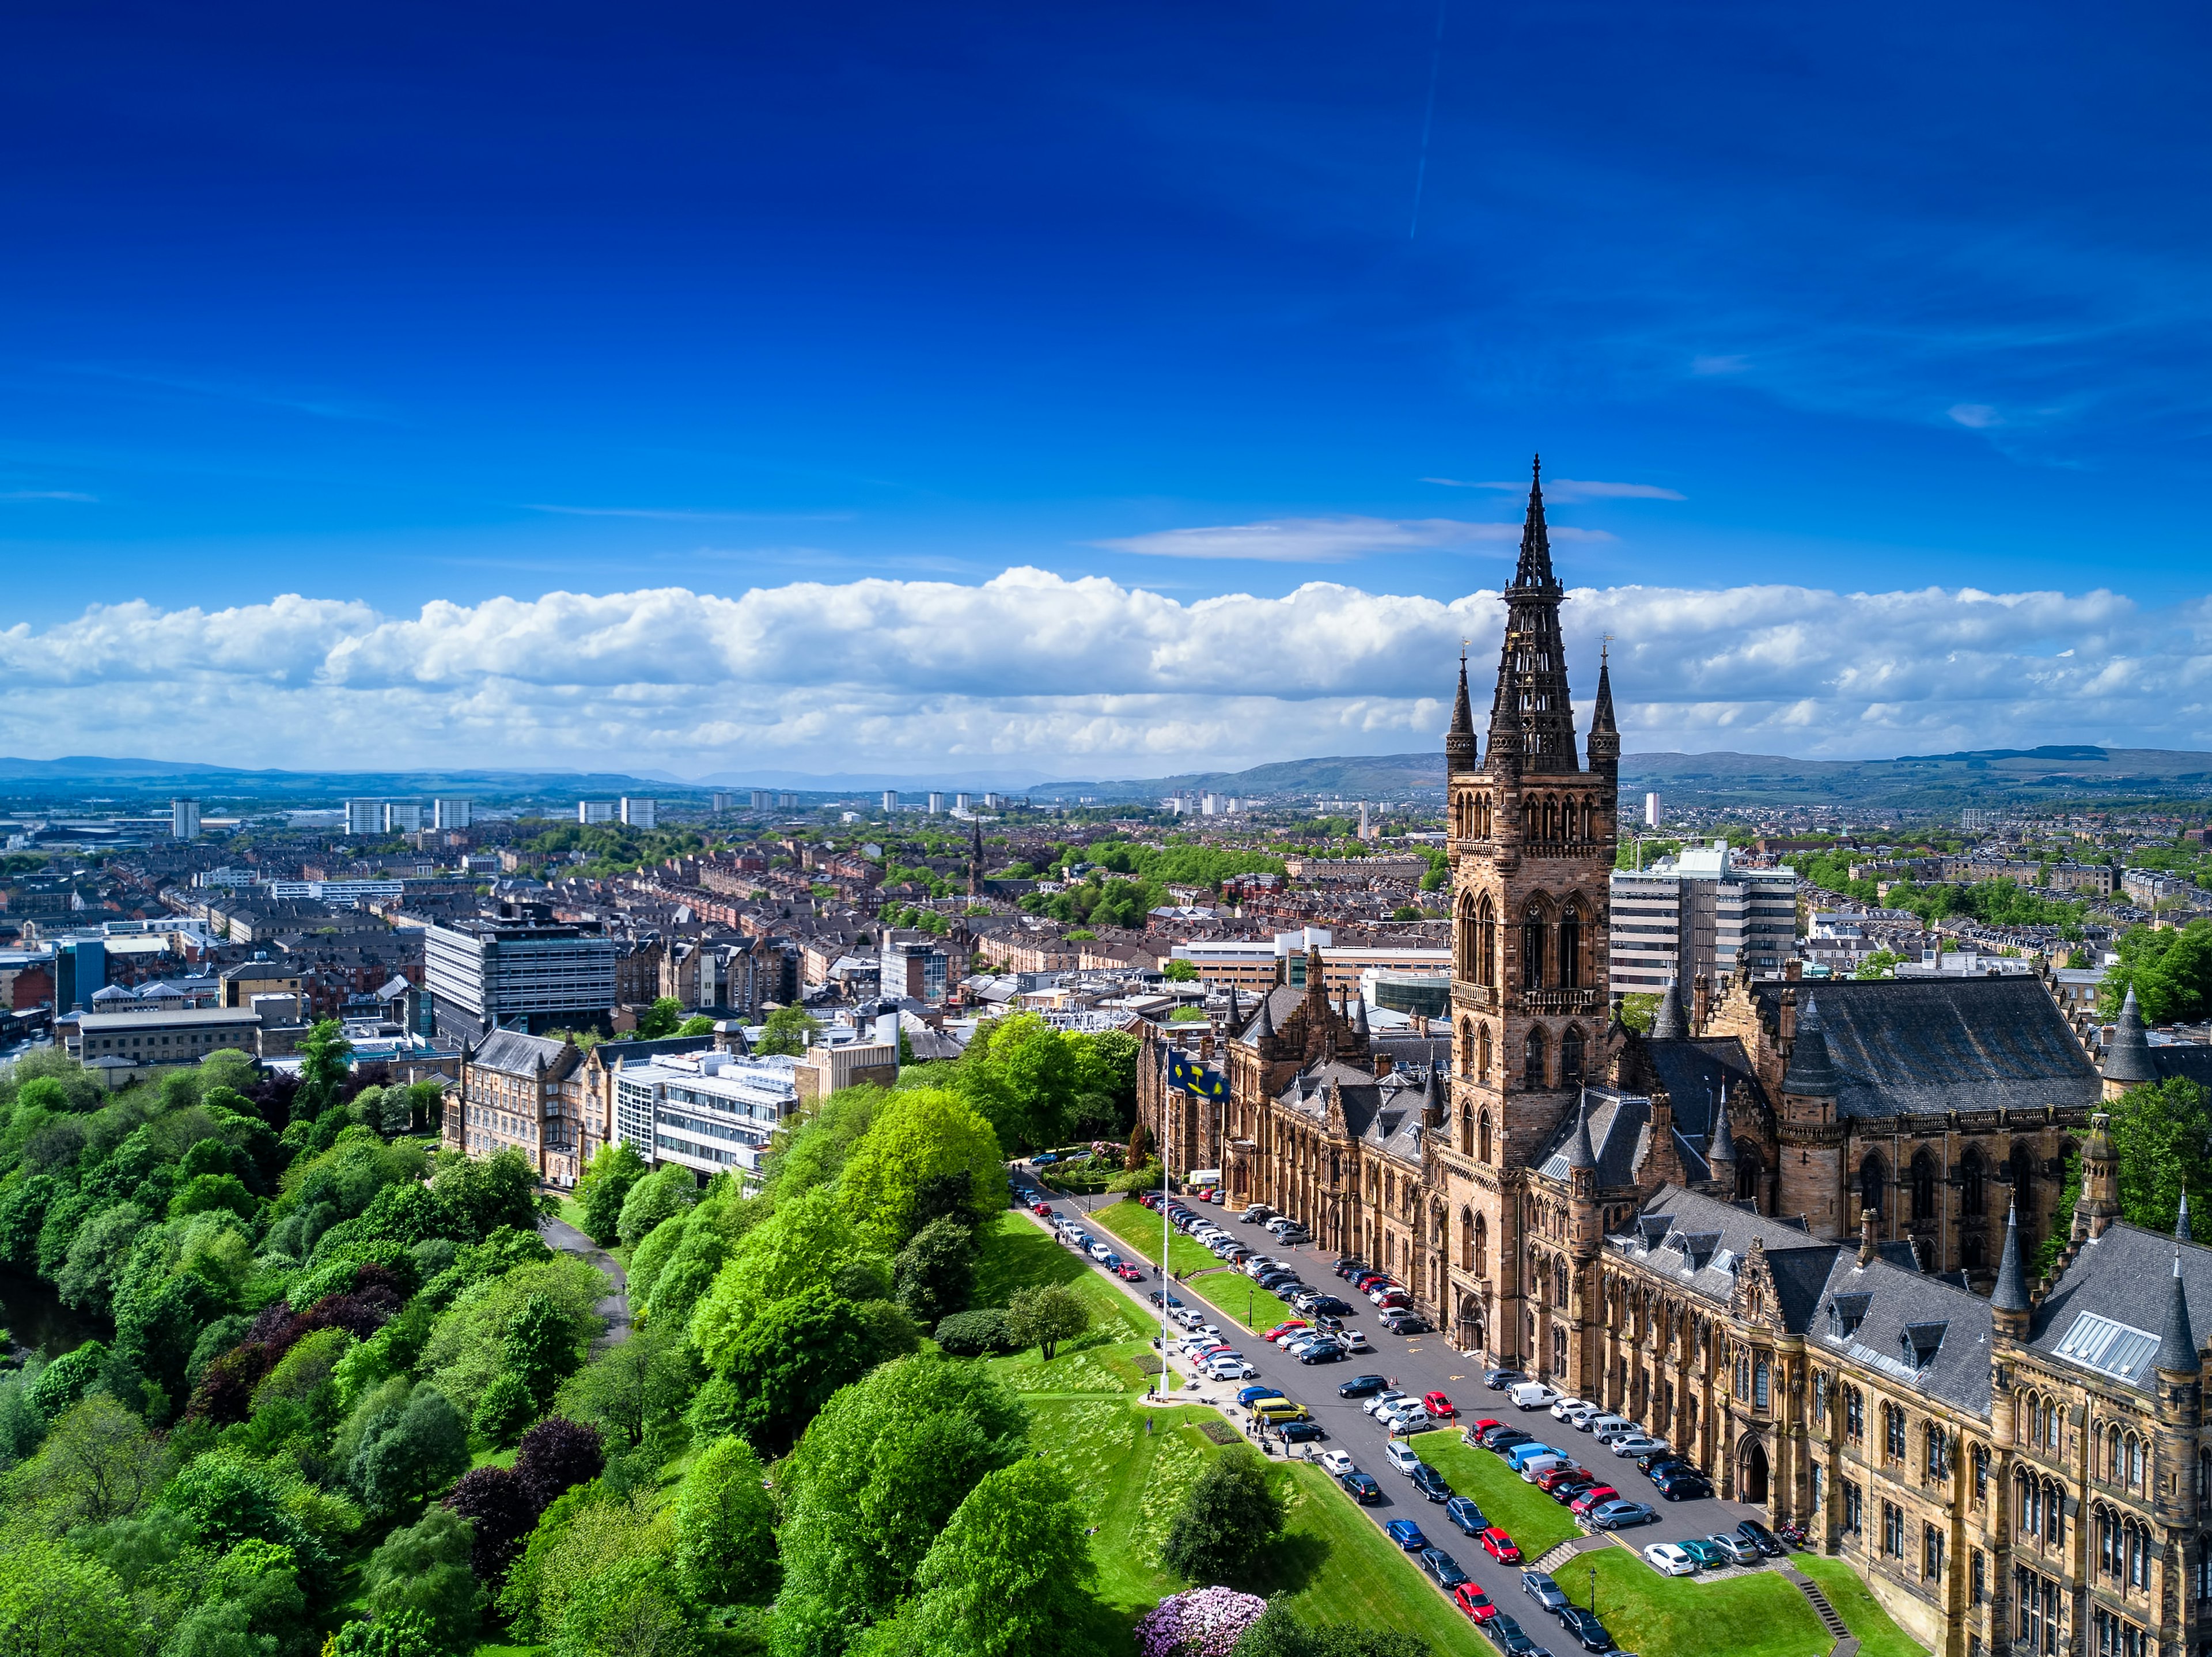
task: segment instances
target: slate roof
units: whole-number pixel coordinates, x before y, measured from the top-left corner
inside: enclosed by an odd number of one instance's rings
[[[1329,1084],[1338,1085],[1348,1136],[1393,1158],[1416,1165],[1421,1161],[1421,1134],[1425,1077],[1399,1071],[1382,1079],[1357,1065],[1338,1061],[1318,1063],[1299,1074],[1279,1097],[1281,1105],[1317,1122],[1326,1120]]]
[[[1647,1201],[1626,1230],[1608,1235],[1605,1246],[1615,1257],[1638,1262],[1656,1278],[1723,1306],[1734,1296],[1736,1268],[1757,1239],[1762,1241],[1780,1302],[1778,1308],[1786,1330],[1803,1332],[1840,1246],[1811,1241],[1799,1221],[1761,1215],[1670,1184],[1663,1187]]]
[[[1590,1086],[1581,1096],[1589,1110],[1587,1127],[1595,1162],[1595,1183],[1601,1189],[1635,1184],[1635,1169],[1643,1162],[1650,1145],[1651,1107],[1649,1097]],[[1546,1177],[1564,1182],[1568,1179],[1571,1144],[1577,1128],[1576,1113],[1571,1110],[1564,1114],[1536,1162],[1537,1170]],[[1693,1138],[1682,1132],[1678,1110],[1674,1146],[1688,1181],[1699,1183],[1711,1176],[1702,1132]]]
[[[2152,1044],[2148,1049],[2149,1062],[2160,1081],[2182,1076],[2209,1089],[2212,1089],[2212,1046],[2198,1043]]]
[[[1732,1113],[1743,1107],[1747,1099],[1765,1110],[1770,1103],[1739,1039],[1730,1036],[1676,1041],[1646,1041],[1645,1050],[1651,1067],[1669,1098],[1679,1129],[1702,1142],[1710,1129],[1710,1117],[1723,1086],[1726,1086]],[[1747,1124],[1739,1117],[1738,1132]]]
[[[514,1074],[532,1074],[541,1057],[547,1069],[552,1069],[564,1051],[574,1051],[561,1041],[503,1029],[495,1029],[475,1045],[470,1061],[474,1065]]]
[[[2045,988],[2032,976],[1826,981],[1819,986],[1818,998],[1830,1055],[1839,1081],[1838,1115],[1865,1118],[1957,1110],[2094,1106],[2101,1096],[2101,1081]],[[1787,986],[1773,980],[1752,986],[1770,1018]]]
[[[1267,1009],[1273,1028],[1279,1031],[1294,1011],[1305,1003],[1306,992],[1304,987],[1279,985],[1272,988],[1264,998],[1255,998],[1238,1040],[1256,1041],[1259,1009],[1263,1000]]]
[[[2033,1314],[2028,1344],[2045,1359],[2091,1369],[2108,1381],[2148,1393],[2155,1389],[2150,1364],[2168,1317],[2175,1259],[2179,1256],[2191,1328],[2212,1328],[2212,1247],[2186,1242],[2123,1222],[2113,1224],[2099,1238],[2086,1242]],[[2096,1326],[2081,1322],[2086,1317],[2100,1317],[2144,1337],[2134,1363],[2111,1368],[2088,1359],[2097,1349],[2082,1344]],[[2132,1349],[2124,1344],[2105,1356],[2125,1359]]]
[[[1807,1331],[1808,1348],[1846,1356],[1858,1364],[1879,1370],[1891,1380],[1986,1420],[1990,1415],[1992,1310],[1988,1301],[1943,1278],[1923,1274],[1891,1261],[1885,1248],[1873,1261],[1861,1266],[1856,1249],[1841,1246],[1818,1293],[1813,1320]]]

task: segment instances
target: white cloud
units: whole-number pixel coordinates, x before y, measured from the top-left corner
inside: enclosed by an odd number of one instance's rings
[[[1091,543],[1101,548],[1152,556],[1303,562],[1344,561],[1373,552],[1469,545],[1483,542],[1518,543],[1519,525],[1468,522],[1446,519],[1389,519],[1358,516],[1334,517],[1276,519],[1246,525],[1183,528]]]
[[[1109,580],[1015,568],[983,584],[888,580],[800,583],[722,596],[678,587],[429,604],[413,616],[388,616],[362,602],[289,596],[226,610],[162,610],[142,601],[95,607],[69,622],[0,630],[0,750],[18,756],[143,752],[247,766],[546,765],[653,767],[690,776],[758,765],[811,771],[944,768],[968,758],[1002,774],[1135,775],[1330,753],[1407,751],[1436,744],[1446,717],[1459,640],[1474,639],[1477,675],[1487,678],[1502,616],[1495,592],[1444,601],[1316,580],[1278,599],[1235,594],[1185,603]],[[2064,741],[2212,749],[2212,600],[2153,613],[2111,592],[1990,593],[1969,589],[1850,594],[1778,584],[1713,591],[1640,587],[1575,591],[1565,611],[1574,689],[1588,704],[1600,634],[1612,634],[1616,698],[1629,750],[1719,748],[1838,756]]]
[[[1997,410],[1990,405],[1980,404],[1958,404],[1948,410],[1948,417],[1962,427],[1977,430],[1984,429],[2002,423]]]
[[[98,497],[78,491],[25,489],[0,492],[0,501],[49,501],[85,503],[95,503]]]
[[[1544,479],[1543,489],[1547,501],[1564,504],[1583,501],[1607,499],[1650,499],[1680,501],[1687,498],[1680,492],[1660,486],[1638,483],[1559,478]],[[1529,487],[1527,480],[1472,482],[1441,477],[1425,477],[1420,481],[1455,488],[1468,488],[1524,494]]]

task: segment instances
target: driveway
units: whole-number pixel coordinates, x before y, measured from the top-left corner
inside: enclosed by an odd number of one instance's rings
[[[595,1304],[595,1312],[605,1321],[602,1334],[592,1343],[594,1352],[626,1340],[632,1328],[627,1295],[626,1272],[619,1263],[584,1233],[558,1217],[547,1217],[539,1221],[538,1233],[550,1247],[580,1257],[608,1276],[611,1291]]]
[[[1504,1393],[1484,1389],[1482,1360],[1457,1351],[1438,1333],[1403,1337],[1355,1314],[1345,1322],[1364,1332],[1376,1350],[1339,1363],[1304,1366],[1255,1337],[1237,1344],[1261,1374],[1260,1380],[1305,1406],[1329,1435],[1325,1444],[1294,1447],[1300,1454],[1328,1448],[1347,1451],[1382,1489],[1383,1502],[1365,1510],[1378,1527],[1395,1518],[1413,1518],[1433,1544],[1443,1548],[1543,1646],[1559,1650],[1565,1633],[1521,1591],[1519,1569],[1497,1564],[1382,1459],[1388,1437],[1356,1400],[1340,1399],[1337,1386],[1358,1374],[1382,1374],[1406,1393],[1445,1392],[1467,1420],[1489,1416],[1510,1422],[1570,1454],[1630,1498],[1645,1502],[1660,1514],[1656,1522],[1618,1533],[1621,1544],[1637,1551],[1650,1542],[1730,1531],[1743,1518],[1767,1519],[1765,1509],[1716,1498],[1668,1503],[1630,1458],[1616,1458],[1607,1448],[1541,1410],[1519,1412]],[[1243,1328],[1245,1278],[1226,1267],[1169,1285],[1188,1304],[1206,1301],[1225,1332]],[[1271,1257],[1287,1259],[1307,1283],[1358,1300],[1331,1270],[1337,1253],[1314,1247],[1285,1247],[1255,1223],[1249,1228]],[[1188,1379],[1188,1367],[1177,1363],[1187,1381],[1177,1402],[1212,1402],[1250,1433],[1250,1417],[1234,1400],[1240,1384]],[[1059,1198],[1045,1193],[1058,1211],[1071,1215],[1120,1198]],[[1128,1284],[1096,1269],[1154,1314],[1148,1295],[1158,1284]],[[1577,1593],[1571,1564],[1557,1571],[1561,1588]],[[1233,1213],[1215,1223],[1239,1227]],[[1501,1458],[1498,1471],[1511,1477]],[[1410,1440],[1418,1450],[1424,1434]]]

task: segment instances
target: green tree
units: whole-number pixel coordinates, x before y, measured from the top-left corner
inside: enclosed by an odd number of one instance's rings
[[[485,1595],[470,1569],[474,1533],[470,1521],[441,1505],[432,1505],[413,1526],[395,1529],[370,1557],[362,1572],[369,1608],[380,1623],[411,1614],[427,1624],[441,1649],[467,1652],[471,1647]]]
[[[674,1034],[684,1016],[684,1005],[677,998],[665,996],[656,998],[638,1019],[636,1035],[639,1040],[655,1040],[665,1038]]]
[[[757,1600],[772,1593],[776,1580],[774,1527],[777,1517],[760,1459],[743,1439],[727,1436],[709,1445],[696,1456],[678,1493],[676,1505],[677,1562],[691,1592],[704,1602],[726,1605]]]
[[[954,1179],[965,1182],[964,1220],[972,1227],[1006,1206],[1006,1186],[1000,1144],[988,1122],[960,1096],[939,1088],[895,1092],[848,1158],[840,1178],[839,1193],[846,1212],[873,1245],[890,1251],[903,1246],[927,1220],[921,1212],[923,1193],[936,1179]]]
[[[563,1311],[548,1296],[540,1293],[527,1299],[507,1329],[503,1341],[503,1371],[520,1378],[541,1411],[550,1404],[558,1385],[577,1369],[580,1356],[574,1326]]]
[[[781,1456],[834,1393],[864,1373],[875,1357],[855,1304],[825,1286],[817,1286],[771,1304],[749,1322],[720,1367],[744,1401],[737,1419],[739,1429],[763,1455]]]
[[[1196,967],[1189,960],[1179,957],[1173,957],[1167,961],[1162,968],[1162,975],[1167,981],[1179,983],[1197,981],[1199,975]]]
[[[675,1036],[686,1038],[713,1035],[716,1021],[706,1014],[696,1014],[685,1019],[672,1033]]]
[[[540,1217],[557,1212],[557,1202],[538,1193],[537,1172],[528,1157],[512,1148],[482,1159],[457,1153],[440,1154],[430,1189],[449,1217],[450,1232],[462,1241],[482,1241],[501,1228],[532,1232]]]
[[[598,1426],[611,1448],[669,1449],[679,1441],[683,1412],[699,1384],[699,1366],[686,1341],[683,1323],[654,1321],[637,1329],[628,1340],[617,1343],[567,1381],[557,1397],[558,1412],[573,1419]]]
[[[663,1222],[694,1204],[697,1183],[690,1170],[672,1162],[634,1183],[623,1201],[617,1225],[618,1239],[625,1246],[633,1247]]]
[[[654,1552],[627,1558],[594,1573],[568,1601],[550,1642],[550,1657],[692,1657],[702,1647],[702,1629],[671,1558]]]
[[[986,1475],[968,1495],[927,1554],[916,1577],[923,1593],[915,1612],[930,1650],[969,1657],[1048,1657],[1092,1651],[1087,1634],[1093,1608],[1086,1587],[1095,1577],[1083,1512],[1065,1478],[1048,1462],[1030,1459]]]
[[[1051,1362],[1060,1344],[1082,1334],[1090,1326],[1090,1313],[1082,1302],[1069,1290],[1055,1284],[1026,1287],[1012,1296],[1006,1311],[1013,1338],[1023,1346],[1037,1345],[1045,1362]]]
[[[1865,980],[1881,980],[1893,977],[1896,968],[1903,962],[1904,957],[1884,948],[1873,953],[1859,964],[1853,973],[1853,979]]]
[[[338,1094],[350,1074],[351,1046],[339,1021],[325,1019],[316,1022],[297,1046],[301,1059],[300,1087],[292,1102],[292,1120],[296,1122],[313,1120],[337,1101]]]
[[[39,1454],[17,1478],[56,1525],[103,1524],[141,1512],[159,1491],[169,1466],[163,1445],[142,1418],[106,1392],[94,1392],[72,1405],[54,1423]]]
[[[619,1222],[623,1205],[633,1187],[650,1171],[643,1156],[631,1144],[625,1142],[604,1144],[592,1157],[573,1194],[584,1216],[583,1229],[602,1247],[613,1247],[619,1240]]]
[[[1432,1648],[1419,1636],[1350,1624],[1308,1625],[1300,1622],[1286,1605],[1277,1603],[1248,1629],[1232,1649],[1232,1657],[1432,1657]]]
[[[763,1174],[770,1195],[777,1200],[793,1198],[836,1180],[852,1150],[872,1126],[876,1116],[895,1096],[890,1091],[872,1085],[840,1089],[797,1126],[781,1136],[764,1162]]]
[[[248,1223],[253,1220],[260,1205],[237,1175],[225,1173],[199,1174],[191,1178],[170,1200],[167,1215],[173,1219],[188,1217],[194,1214],[216,1210],[230,1211]]]
[[[836,1287],[842,1276],[854,1271],[884,1277],[881,1259],[867,1248],[830,1191],[817,1190],[779,1205],[769,1217],[745,1235],[733,1257],[692,1313],[690,1337],[709,1369],[725,1370],[746,1325],[769,1306],[817,1287]],[[848,1294],[848,1299],[874,1298],[873,1293]]]
[[[92,1311],[106,1311],[118,1277],[122,1274],[151,1218],[145,1211],[131,1203],[120,1203],[88,1219],[76,1232],[55,1284],[62,1299],[72,1306]]]
[[[2166,1234],[2172,1232],[2185,1189],[2190,1199],[2192,1231],[2212,1239],[2212,1162],[2207,1161],[2206,1148],[2212,1145],[2212,1098],[2202,1086],[2185,1077],[2172,1077],[2159,1083],[2132,1088],[2106,1103],[2108,1131],[2118,1162],[2119,1198],[2124,1217],[2132,1223]]]
[[[1163,1545],[1162,1559],[1169,1569],[1189,1581],[1202,1583],[1224,1582],[1243,1576],[1257,1557],[1279,1537],[1285,1525],[1285,1508],[1259,1456],[1245,1447],[1235,1446],[1224,1451],[1190,1488]]]
[[[426,1383],[406,1393],[404,1403],[391,1408],[364,1432],[351,1463],[350,1478],[369,1510],[380,1514],[396,1514],[409,1504],[437,1493],[466,1470],[470,1460],[466,1429],[458,1411],[438,1387]]]
[[[1027,1012],[982,1023],[953,1071],[953,1086],[991,1126],[1003,1148],[1027,1149],[1063,1143],[1072,1128],[1085,1080],[1077,1044],[1035,1014]]]
[[[765,1021],[763,1039],[754,1051],[763,1055],[801,1055],[821,1034],[821,1025],[799,1005],[780,1006],[770,1012]]]
[[[2130,927],[2115,944],[2118,960],[2100,987],[2100,1011],[2107,1019],[2116,1017],[2128,989],[2134,988],[2144,1021],[2152,1024],[2202,1018],[2212,1009],[2212,920],[2198,919],[2181,927],[2155,931],[2145,926]]]
[[[0,1650],[9,1657],[136,1657],[135,1618],[119,1581],[109,1567],[73,1548],[19,1533],[0,1549]]]
[[[779,1534],[786,1580],[778,1600],[778,1654],[841,1651],[857,1630],[880,1618],[907,1595],[929,1546],[981,1478],[1024,1457],[1027,1417],[1018,1399],[978,1363],[922,1355],[885,1364],[832,1397],[782,1468],[786,1519]]]
[[[343,1624],[323,1648],[323,1657],[445,1657],[434,1630],[428,1620],[411,1611],[403,1610],[374,1622],[357,1619]]]
[[[969,1228],[950,1217],[942,1217],[922,1228],[893,1260],[894,1295],[903,1309],[922,1325],[933,1326],[945,1317],[966,1309],[973,1296],[975,1278],[974,1235]]]

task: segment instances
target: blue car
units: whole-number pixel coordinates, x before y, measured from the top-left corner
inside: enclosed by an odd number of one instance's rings
[[[1465,1496],[1454,1496],[1444,1504],[1445,1516],[1467,1536],[1474,1537],[1488,1528],[1488,1521],[1475,1502]]]
[[[1409,1520],[1395,1520],[1385,1526],[1386,1533],[1394,1542],[1409,1552],[1419,1552],[1431,1546],[1418,1524]]]
[[[1237,1395],[1238,1403],[1248,1405],[1260,1399],[1284,1396],[1279,1390],[1268,1386],[1253,1385],[1242,1388]]]

